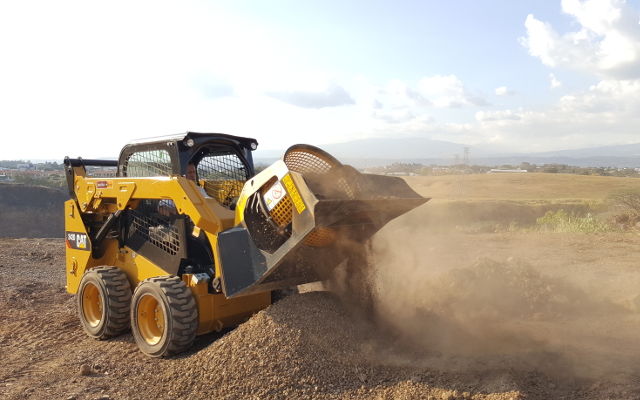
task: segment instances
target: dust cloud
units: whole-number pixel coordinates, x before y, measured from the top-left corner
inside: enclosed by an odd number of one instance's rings
[[[635,308],[620,299],[637,298],[639,292],[620,293],[620,286],[599,284],[604,269],[577,274],[562,270],[564,265],[581,253],[580,247],[564,247],[562,240],[546,239],[530,234],[512,240],[513,233],[485,235],[460,233],[453,230],[436,232],[406,216],[391,223],[374,237],[368,252],[367,269],[359,272],[355,279],[343,270],[331,286],[349,302],[360,304],[360,310],[375,322],[377,329],[392,346],[376,348],[376,356],[393,364],[421,365],[455,370],[501,368],[539,371],[552,376],[623,379],[633,373],[640,355],[640,318]],[[640,272],[633,271],[634,279],[640,280]],[[608,254],[602,253],[602,263],[606,263]],[[600,261],[595,259],[590,262],[596,266]]]

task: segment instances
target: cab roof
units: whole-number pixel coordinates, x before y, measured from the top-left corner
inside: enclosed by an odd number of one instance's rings
[[[152,137],[136,139],[129,142],[127,145],[134,145],[171,142],[179,142],[191,139],[197,142],[200,142],[218,139],[223,140],[230,141],[252,150],[256,149],[258,144],[257,140],[253,138],[243,137],[219,133],[184,132],[184,133],[176,134]]]

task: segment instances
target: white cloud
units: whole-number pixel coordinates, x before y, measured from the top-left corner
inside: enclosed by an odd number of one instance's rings
[[[519,112],[515,112],[511,110],[507,109],[508,110],[488,111],[479,111],[475,113],[475,119],[480,122],[493,121],[516,120],[520,120],[521,118]]]
[[[435,75],[437,76],[426,77],[419,80],[417,87],[417,92],[424,98],[432,102],[434,106],[444,108],[455,108],[465,106],[484,106],[489,104],[482,96],[472,94],[464,85],[460,79],[454,75]]]
[[[626,120],[634,116],[640,108],[640,80],[604,80],[590,87],[589,90],[579,94],[563,96],[560,100],[559,105],[559,109],[568,114],[588,114],[596,118],[603,118],[603,114],[609,114],[612,118],[612,123],[617,117],[623,125]]]
[[[515,94],[515,91],[505,86],[502,86],[495,89],[495,94],[499,96],[510,96]]]
[[[511,148],[526,145],[528,150],[548,150],[564,148],[575,148],[601,145],[605,143],[637,143],[640,130],[640,114],[636,112],[640,107],[640,80],[603,80],[586,91],[564,96],[554,105],[542,111],[520,109],[516,111],[508,110],[475,113],[479,125],[474,128],[475,141],[479,142],[491,140]]]
[[[474,145],[490,143],[507,151],[542,151],[597,146],[614,143],[637,143],[640,125],[640,80],[619,80],[609,79],[601,81],[586,90],[561,97],[557,102],[544,108],[536,110],[524,107],[515,109],[479,110],[474,113],[475,121],[466,123],[443,122],[419,113],[405,113],[401,110],[395,113],[378,114],[379,123],[371,127],[370,134],[382,136],[403,135],[421,135],[436,139]]]
[[[476,114],[478,136],[511,146],[521,143],[533,144],[540,150],[559,148],[574,148],[607,143],[622,143],[637,142],[640,128],[640,78],[640,13],[623,0],[562,0],[562,11],[574,19],[577,29],[560,35],[549,23],[541,21],[530,15],[525,19],[526,37],[519,39],[533,56],[549,67],[580,71],[600,77],[600,82],[587,90],[566,94],[554,104],[538,110],[527,109],[490,111]],[[549,73],[549,83],[552,90],[563,85],[554,73]]]
[[[613,25],[620,19],[625,1],[615,0],[561,0],[562,8],[564,12],[575,17],[583,27],[599,35],[606,35]]]
[[[400,134],[407,134],[412,132],[424,133],[430,130],[434,125],[436,120],[433,115],[444,109],[451,109],[474,108],[487,105],[487,101],[479,95],[474,95],[456,75],[436,75],[422,78],[415,83],[410,84],[395,78],[380,88],[370,84],[368,89],[361,86],[359,92],[365,94],[353,96],[359,105],[369,105],[370,115],[376,122],[375,129],[371,134],[376,134],[380,132],[396,132]],[[367,97],[373,92],[373,99]]]
[[[525,21],[528,37],[520,39],[521,44],[528,48],[531,55],[535,57],[539,57],[544,64],[553,67],[557,64],[556,58],[557,48],[560,43],[560,39],[558,35],[549,24],[536,19],[533,15],[529,14]]]
[[[550,83],[550,87],[553,89],[557,88],[562,86],[562,82],[561,82],[557,79],[553,73],[550,73],[549,75]]]
[[[334,107],[354,104],[354,101],[348,92],[343,87],[336,85],[332,85],[321,91],[310,92],[308,91],[281,91],[267,92],[267,95],[295,106],[306,108],[314,108],[316,109],[328,107]]]
[[[562,11],[573,17],[579,26],[579,30],[562,34],[557,33],[551,25],[537,19],[532,14],[528,15],[525,21],[527,36],[520,39],[531,55],[537,57],[546,65],[553,67],[561,67],[584,70],[607,78],[628,79],[640,78],[640,35],[639,12],[622,0],[562,0]]]
[[[408,109],[399,109],[397,110],[375,110],[373,113],[373,117],[384,121],[391,124],[397,124],[410,122],[416,120],[416,115]]]
[[[397,109],[397,108],[418,107],[422,107],[431,106],[432,104],[430,100],[420,94],[417,90],[401,80],[397,79],[393,79],[387,83],[384,87],[377,89],[377,101],[387,107]]]
[[[523,42],[532,54],[548,66],[583,68],[605,77],[599,83],[586,91],[564,95],[556,104],[533,111],[527,107],[503,110],[493,109],[482,95],[453,73],[424,77],[416,81],[398,79],[374,84],[361,77],[352,78],[308,64],[283,34],[216,8],[215,3],[186,2],[180,8],[169,2],[129,2],[114,0],[109,7],[98,7],[92,2],[62,0],[58,2],[0,2],[0,88],[0,133],[10,140],[0,147],[0,158],[61,158],[65,155],[91,157],[117,155],[122,145],[131,139],[193,130],[222,132],[259,138],[262,148],[284,148],[297,141],[320,144],[372,136],[419,135],[471,144],[488,142],[514,147],[526,144],[546,149],[612,142],[639,141],[640,80],[616,80],[638,69],[638,17],[622,2],[565,1],[562,8],[578,22],[578,31],[560,35],[551,26],[530,16],[525,23],[528,33]],[[515,93],[503,85],[494,90],[499,97]],[[18,145],[19,139],[27,137],[31,146]]]
[[[246,20],[217,9],[215,3],[185,2],[179,7],[169,2],[144,1],[136,2],[114,1],[106,8],[90,2],[63,0],[59,2],[0,2],[0,54],[4,55],[0,68],[0,132],[13,138],[30,137],[33,146],[0,145],[0,158],[61,158],[65,155],[91,157],[116,156],[122,146],[131,139],[193,130],[221,132],[262,138],[263,145],[274,147],[307,139],[299,137],[302,126],[308,139],[326,134],[329,141],[366,129],[366,120],[341,112],[321,112],[310,114],[264,95],[268,92],[309,93],[331,100],[338,92],[327,89],[333,75],[308,65],[291,50],[287,37]],[[362,128],[351,125],[350,118],[361,122]],[[334,126],[326,121],[336,121]]]

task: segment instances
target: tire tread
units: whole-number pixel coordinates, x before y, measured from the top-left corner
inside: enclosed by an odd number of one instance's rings
[[[192,345],[196,335],[198,324],[198,309],[194,298],[190,290],[178,276],[162,276],[145,279],[138,287],[148,284],[152,284],[163,293],[166,298],[167,304],[167,312],[171,321],[171,331],[167,333],[166,343],[158,353],[150,353],[142,351],[152,356],[161,357],[169,356],[183,352],[188,349]],[[133,319],[134,310],[132,307],[131,314]],[[139,340],[136,333],[135,337],[137,341]]]
[[[130,285],[126,275],[123,271],[116,267],[110,266],[98,266],[89,270],[84,274],[95,274],[97,279],[99,279],[104,287],[106,302],[104,306],[106,309],[104,320],[104,327],[98,335],[87,332],[92,336],[102,340],[117,336],[127,331],[130,327],[130,321],[129,317],[130,309],[130,303],[132,295]],[[81,312],[80,298],[78,301],[79,312]]]

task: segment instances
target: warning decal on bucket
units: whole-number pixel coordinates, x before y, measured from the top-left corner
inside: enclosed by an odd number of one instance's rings
[[[284,197],[285,191],[280,181],[276,181],[267,191],[263,196],[265,202],[269,211],[271,211]]]
[[[306,207],[290,175],[288,174],[282,178],[282,182],[285,186],[287,191],[290,196],[298,214],[301,214],[306,208]]]

